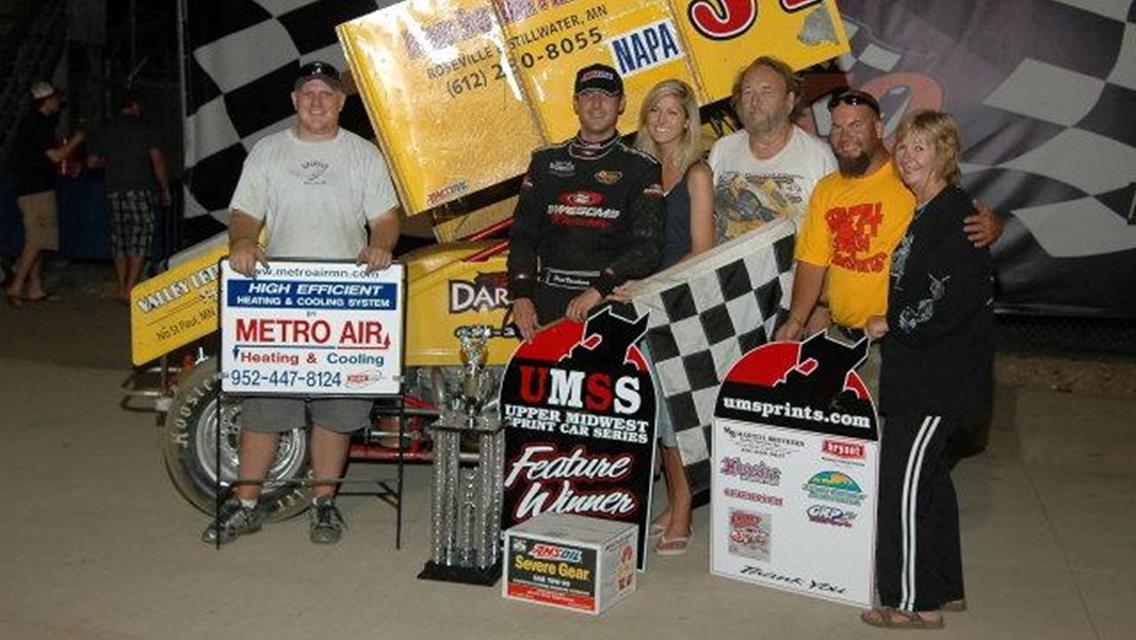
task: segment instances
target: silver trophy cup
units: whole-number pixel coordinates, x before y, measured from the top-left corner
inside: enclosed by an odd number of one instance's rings
[[[446,388],[439,418],[432,426],[434,440],[432,515],[432,557],[420,574],[419,578],[488,585],[494,584],[500,575],[500,527],[502,504],[502,478],[504,447],[504,433],[496,411],[487,409],[497,391],[494,377],[485,367],[488,341],[492,334],[488,326],[465,327],[457,334],[464,362],[456,388]],[[477,453],[461,451],[463,442]],[[445,384],[440,375],[435,384]]]

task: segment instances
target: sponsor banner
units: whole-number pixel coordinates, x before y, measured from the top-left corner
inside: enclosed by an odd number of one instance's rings
[[[713,434],[713,449],[716,457],[712,486],[711,511],[711,571],[715,574],[865,607],[871,604],[874,568],[876,442],[863,441],[866,467],[856,472],[836,471],[822,454],[824,437],[818,434],[791,431],[777,427],[716,418]],[[725,430],[756,438],[791,438],[805,443],[774,461],[744,451],[738,444],[746,440],[726,436]]]
[[[809,78],[811,113],[802,124],[822,137],[830,134],[831,122],[826,106],[832,87],[850,82],[879,98],[889,139],[905,114],[919,107],[949,111],[958,123],[963,186],[971,196],[991,206],[1007,223],[1003,235],[991,249],[998,283],[997,307],[1015,313],[1136,318],[1136,286],[1115,286],[1136,274],[1136,180],[1136,121],[1125,106],[1132,103],[1133,32],[1136,15],[1128,2],[1085,1],[1052,3],[1047,0],[969,0],[946,3],[884,3],[873,0],[839,0],[853,50],[841,59],[840,73]],[[1071,77],[1081,83],[1057,106],[1041,94]],[[990,25],[997,25],[997,37],[991,37]]]
[[[784,342],[762,345],[743,356],[728,373],[720,391],[712,433],[711,570],[715,574],[862,607],[871,606],[873,590],[878,433],[871,399],[853,368],[862,360],[867,342],[852,347],[831,343],[820,334],[804,343]]]
[[[400,393],[403,327],[403,266],[396,264],[386,270],[367,273],[362,266],[349,263],[274,261],[269,265],[258,264],[255,279],[234,272],[226,259],[221,261],[221,366],[222,388],[228,394],[370,396]]]
[[[512,53],[493,4],[484,0],[412,0],[401,2],[339,26],[337,31],[355,80],[407,211],[416,214],[523,173],[531,150],[545,144],[526,101],[523,84],[509,58]]]
[[[170,269],[137,285],[131,292],[131,331],[132,361],[135,366],[141,365],[216,331],[218,327],[217,301],[218,261],[228,253],[228,246],[222,237],[195,256],[181,261]]]
[[[868,338],[850,346],[829,339],[822,331],[802,342],[783,342],[766,344],[748,353],[737,362],[723,380],[716,403],[715,416],[747,422],[781,426],[802,431],[861,439],[878,439],[878,422],[873,399],[855,369],[867,358]],[[831,455],[833,444],[826,453]]]
[[[612,307],[604,307],[582,324],[565,320],[537,334],[532,343],[521,344],[505,370],[499,402],[506,431],[502,530],[546,512],[574,514],[639,525],[639,568],[643,569],[655,444],[655,399],[650,370],[636,345],[647,328],[647,315],[629,321],[616,314]]]

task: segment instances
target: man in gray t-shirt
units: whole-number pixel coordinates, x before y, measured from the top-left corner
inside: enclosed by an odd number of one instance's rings
[[[370,270],[388,268],[399,233],[398,202],[386,165],[374,145],[337,125],[346,98],[336,68],[321,61],[302,66],[291,96],[297,115],[294,127],[262,138],[249,153],[231,202],[229,261],[234,270],[252,277],[257,263],[273,258],[355,259]],[[279,433],[307,425],[306,410],[310,412],[312,427],[310,449],[313,476],[318,479],[340,478],[346,461],[351,432],[367,425],[372,401],[355,399],[321,399],[249,398],[242,401],[239,485],[202,537],[207,543],[225,542],[260,529],[265,515],[256,507],[262,483],[275,457]],[[337,543],[344,525],[334,501],[337,484],[328,482],[315,485],[309,532],[313,543]],[[266,234],[264,244],[257,240],[262,228]]]

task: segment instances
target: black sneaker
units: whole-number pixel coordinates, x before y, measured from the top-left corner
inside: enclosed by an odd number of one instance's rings
[[[227,543],[244,534],[255,533],[261,529],[265,516],[259,508],[246,508],[237,498],[230,498],[223,503],[218,518],[206,528],[202,535],[202,540],[208,544]]]
[[[316,499],[315,503],[309,512],[310,524],[310,539],[313,543],[324,544],[333,544],[339,541],[343,531],[346,527],[343,517],[331,497],[322,497]]]

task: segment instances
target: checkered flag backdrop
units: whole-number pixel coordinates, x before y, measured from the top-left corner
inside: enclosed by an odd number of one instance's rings
[[[839,4],[852,51],[837,62],[850,81],[880,97],[889,136],[906,110],[916,107],[941,108],[953,114],[961,127],[963,184],[970,193],[1008,217],[1003,237],[993,246],[999,287],[997,303],[1068,312],[1089,309],[1129,317],[1136,317],[1136,287],[1125,285],[1136,271],[1136,121],[1131,112],[1136,100],[1136,1],[1120,0],[969,0],[963,2],[840,0]],[[812,110],[818,133],[828,135],[827,95]]]
[[[180,0],[182,37],[187,55],[184,62],[186,115],[185,129],[186,217],[210,214],[227,221],[227,208],[247,153],[258,140],[289,125],[294,113],[289,97],[298,67],[316,59],[330,62],[342,71],[348,67],[335,32],[336,25],[393,4],[395,0],[226,0],[219,2]],[[350,95],[340,119],[341,126],[368,139],[375,137],[358,94]]]
[[[720,380],[744,353],[767,342],[772,335],[781,308],[787,308],[791,292],[795,226],[788,220],[778,220],[637,283],[632,301],[638,313],[650,313],[647,341],[664,396],[658,403],[668,409],[676,430],[679,450],[695,491],[709,486],[710,474],[710,428]]]

